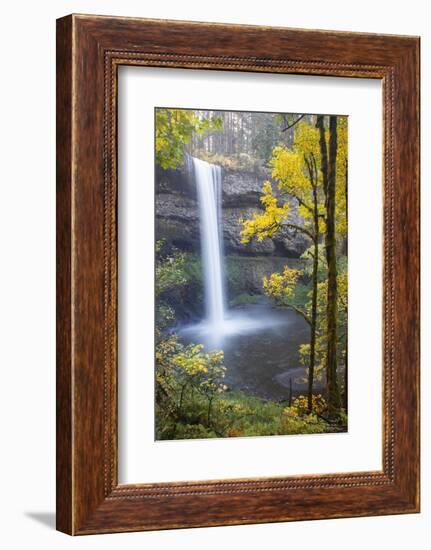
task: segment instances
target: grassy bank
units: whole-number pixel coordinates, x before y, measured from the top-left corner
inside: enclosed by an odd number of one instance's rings
[[[293,399],[291,405],[265,400],[237,391],[230,391],[214,400],[209,407],[208,399],[192,389],[182,398],[181,409],[174,414],[166,415],[166,411],[159,410],[155,416],[159,421],[156,427],[157,439],[188,439],[257,436],[307,434],[312,434],[339,431],[345,431],[343,424],[334,425],[325,420],[320,414],[325,408],[324,400],[319,396],[315,396],[315,405],[313,414],[308,414],[306,408],[306,398],[302,396]]]

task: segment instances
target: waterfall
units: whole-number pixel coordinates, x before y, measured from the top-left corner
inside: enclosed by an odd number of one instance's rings
[[[192,157],[196,182],[198,199],[200,223],[202,257],[203,267],[204,293],[206,316],[206,320],[213,330],[221,330],[225,319],[225,301],[223,267],[223,249],[221,219],[221,201],[222,189],[221,168],[196,158]]]
[[[190,169],[193,166],[197,192],[200,226],[204,292],[205,318],[200,322],[184,326],[179,329],[179,334],[189,341],[202,343],[209,349],[225,349],[227,339],[243,334],[249,334],[264,329],[280,326],[284,323],[276,316],[255,308],[253,316],[239,308],[228,310],[225,296],[224,257],[221,216],[222,182],[220,167],[193,157],[187,157]]]

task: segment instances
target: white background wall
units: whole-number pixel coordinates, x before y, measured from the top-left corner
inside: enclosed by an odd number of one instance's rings
[[[351,550],[380,545],[396,550],[414,546],[421,548],[431,520],[430,435],[431,400],[426,389],[430,386],[431,340],[427,335],[431,329],[429,282],[431,278],[431,222],[427,213],[431,207],[430,168],[426,154],[431,148],[430,104],[431,90],[431,35],[427,2],[418,0],[348,2],[344,0],[266,1],[261,2],[222,0],[207,2],[200,0],[160,0],[148,4],[134,0],[63,0],[36,2],[15,0],[3,4],[0,31],[2,66],[0,113],[1,190],[0,209],[0,355],[1,361],[0,404],[1,447],[0,464],[0,542],[4,548],[27,548],[60,549],[72,546],[82,548],[176,548],[199,549],[247,547],[251,549],[271,546]],[[422,39],[422,143],[423,157],[422,176],[423,308],[422,386],[424,390],[422,413],[423,438],[422,515],[309,522],[71,538],[54,531],[54,462],[55,300],[55,19],[70,12],[180,19],[421,35]]]

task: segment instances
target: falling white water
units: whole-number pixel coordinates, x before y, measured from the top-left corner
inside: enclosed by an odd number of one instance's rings
[[[204,290],[204,297],[206,317],[203,321],[196,324],[183,326],[178,333],[194,342],[196,337],[211,348],[224,346],[226,337],[248,334],[264,329],[275,328],[285,324],[285,319],[268,312],[266,307],[255,307],[252,315],[241,310],[229,310],[226,306],[225,284],[223,264],[224,255],[222,233],[221,207],[222,187],[221,168],[196,158],[191,157],[194,170],[198,199],[200,224]]]
[[[222,189],[221,168],[199,159],[192,157],[197,188],[199,208],[203,269],[204,291],[206,315],[206,322],[216,331],[221,331],[225,318],[225,301],[223,267],[223,252],[221,218],[221,201]]]

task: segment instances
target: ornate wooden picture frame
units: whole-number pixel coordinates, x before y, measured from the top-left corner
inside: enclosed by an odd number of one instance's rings
[[[419,512],[419,39],[415,37],[124,18],[72,15],[57,20],[57,529],[69,534],[83,534],[391,514]],[[383,470],[377,471],[267,478],[122,485],[118,483],[117,390],[117,71],[119,65],[312,75],[381,79],[383,86],[384,170],[383,177],[384,217],[383,313]]]

